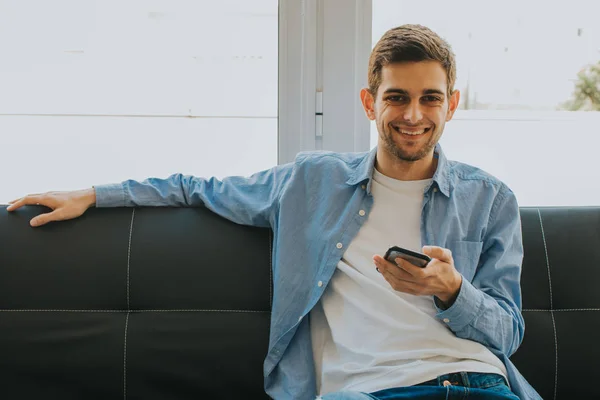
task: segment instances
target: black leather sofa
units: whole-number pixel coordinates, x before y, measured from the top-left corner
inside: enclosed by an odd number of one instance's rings
[[[236,225],[202,208],[174,209],[143,208],[133,209],[92,209],[79,219],[32,229],[27,221],[45,210],[41,207],[27,207],[10,214],[0,205],[0,399],[264,399],[262,364],[267,348],[271,300],[271,231]],[[525,250],[522,281],[526,331],[523,345],[511,359],[545,399],[600,399],[600,390],[595,380],[600,370],[600,347],[594,338],[600,329],[600,207],[578,208],[525,208],[521,209]]]

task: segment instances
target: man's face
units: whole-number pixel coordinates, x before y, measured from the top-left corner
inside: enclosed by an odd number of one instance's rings
[[[360,93],[368,118],[375,120],[378,131],[378,146],[395,159],[405,161],[418,161],[431,154],[442,134],[446,122],[451,119],[459,101],[460,94],[457,90],[449,97],[447,93],[447,82],[446,73],[441,64],[435,61],[424,61],[420,62],[407,62],[391,64],[382,68],[382,80],[375,98],[365,89]]]

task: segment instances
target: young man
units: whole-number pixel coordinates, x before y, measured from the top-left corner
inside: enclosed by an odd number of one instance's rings
[[[446,122],[451,120],[461,96],[454,88],[456,69],[451,47],[431,30],[417,25],[406,25],[388,31],[374,48],[369,61],[369,85],[360,95],[368,119],[375,120],[379,133],[378,146],[369,153],[302,153],[291,163],[260,172],[249,178],[204,179],[176,174],[164,180],[129,181],[77,192],[31,195],[11,203],[10,212],[26,204],[40,203],[54,210],[31,220],[33,226],[80,216],[88,207],[157,206],[205,206],[221,216],[241,224],[271,227],[274,232],[274,297],[269,349],[264,365],[265,389],[274,399],[313,399],[320,394],[325,399],[401,399],[408,398],[533,399],[540,398],[508,359],[523,341],[524,325],[521,313],[520,273],[523,253],[518,205],[512,192],[501,182],[477,168],[447,160],[438,144]],[[426,253],[433,260],[423,269],[399,258],[390,263],[381,257],[391,244]]]

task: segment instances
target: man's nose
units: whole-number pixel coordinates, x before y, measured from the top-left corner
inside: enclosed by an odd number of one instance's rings
[[[422,113],[420,108],[420,104],[417,102],[412,102],[405,108],[403,117],[405,121],[415,124],[421,121],[422,117]]]

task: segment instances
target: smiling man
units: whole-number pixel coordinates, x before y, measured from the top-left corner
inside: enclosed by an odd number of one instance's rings
[[[459,104],[460,94],[454,87],[456,68],[451,47],[432,31],[420,25],[406,25],[387,31],[374,48],[369,61],[369,86],[359,93],[368,119],[375,120],[379,134],[377,147],[368,153],[299,153],[294,163],[277,166],[249,177],[229,177],[221,181],[177,174],[165,179],[132,180],[75,192],[31,195],[10,203],[9,212],[27,204],[44,204],[54,210],[31,220],[33,226],[80,216],[88,207],[159,206],[204,206],[236,223],[273,228],[274,236],[273,263],[274,291],[269,349],[264,363],[265,391],[275,399],[364,399],[540,399],[509,359],[523,340],[524,326],[521,310],[520,274],[523,253],[518,204],[514,195],[504,183],[474,167],[448,160],[437,143]],[[392,245],[426,253],[432,260],[422,268],[400,258],[388,262],[380,256]]]

